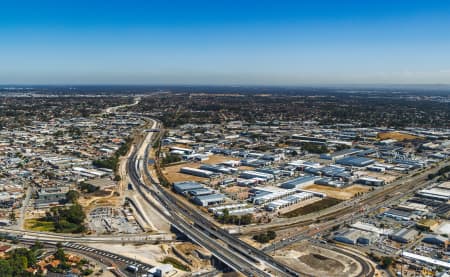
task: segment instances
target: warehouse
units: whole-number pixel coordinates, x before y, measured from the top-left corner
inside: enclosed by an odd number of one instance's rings
[[[368,245],[370,244],[375,240],[377,236],[372,233],[354,229],[349,229],[337,235],[333,238],[336,241],[348,244],[353,244],[351,245],[360,244]]]
[[[240,178],[249,179],[257,178],[262,179],[265,181],[269,181],[274,179],[274,175],[267,173],[260,172],[254,171],[243,171],[239,176]]]
[[[211,178],[217,176],[217,174],[211,171],[200,169],[193,168],[187,167],[182,167],[180,170],[181,173],[187,174],[195,176],[207,178]]]
[[[197,196],[193,198],[193,202],[197,204],[198,205],[205,207],[210,205],[215,204],[223,203],[225,200],[225,196],[222,194],[208,194],[210,195],[205,195]]]
[[[186,191],[189,195],[193,196],[197,196],[204,195],[212,194],[214,192],[211,189],[207,188],[197,188],[199,189],[195,189]]]
[[[237,204],[232,204],[215,207],[209,208],[208,211],[213,213],[215,214],[226,209],[230,211],[233,210],[237,209],[241,209],[247,207],[247,204],[243,204],[239,203]]]
[[[423,197],[439,200],[443,201],[447,201],[450,200],[450,190],[439,188],[432,188],[430,189],[426,189],[418,191],[417,194]]]
[[[254,194],[253,199],[252,197],[252,202],[257,205],[261,205],[269,202],[275,200],[280,199],[287,196],[292,195],[296,193],[296,190],[292,190],[282,189],[275,187],[258,187],[251,190]]]
[[[344,187],[348,184],[346,183],[341,181],[337,181],[330,178],[323,178],[316,180],[314,183],[318,185],[331,186],[329,187],[342,188]]]
[[[352,148],[350,149],[346,149],[329,154],[321,154],[320,157],[322,159],[332,160],[336,160],[340,159],[359,153],[363,151],[362,149],[356,149]]]
[[[412,228],[404,228],[390,235],[389,236],[390,239],[401,243],[409,243],[415,240],[419,233],[418,232],[418,231]]]
[[[254,170],[257,172],[265,173],[270,174],[271,174],[275,176],[279,176],[281,174],[281,170],[277,169],[267,168],[259,168]]]
[[[383,215],[397,220],[402,220],[407,221],[411,220],[412,216],[413,215],[409,212],[404,211],[395,209],[389,209],[389,210],[383,213]]]
[[[194,150],[185,148],[177,147],[170,147],[171,152],[174,153],[178,153],[184,155],[190,155],[194,153]]]
[[[197,182],[187,181],[184,182],[177,182],[173,184],[173,190],[178,193],[180,194],[184,194],[186,192],[190,190],[201,189],[205,187],[201,184]]]
[[[439,246],[446,247],[449,243],[448,239],[445,237],[439,235],[435,235],[429,234],[427,236],[426,234],[422,240],[423,242]]]
[[[335,161],[337,162],[335,163],[347,166],[364,167],[369,165],[375,162],[373,159],[362,157],[357,157],[352,156],[344,158]]]
[[[205,170],[218,173],[229,174],[233,174],[234,171],[236,171],[236,169],[222,166],[214,165],[202,164],[200,167],[201,170]]]
[[[385,181],[383,180],[371,177],[369,177],[365,176],[367,177],[362,177],[358,178],[356,182],[360,184],[372,186],[381,186],[385,185]]]
[[[404,252],[402,251],[401,255],[405,257],[414,261],[419,261],[436,266],[439,266],[448,269],[450,269],[450,263],[448,262],[443,261],[420,255],[408,252]]]
[[[300,177],[284,182],[279,185],[281,188],[288,189],[292,189],[301,188],[305,186],[312,185],[316,180],[320,179],[320,177],[308,175],[307,175]]]
[[[305,192],[301,192],[286,197],[278,200],[273,201],[269,203],[265,206],[265,209],[269,211],[275,211],[292,205],[311,198],[314,196],[312,193]]]

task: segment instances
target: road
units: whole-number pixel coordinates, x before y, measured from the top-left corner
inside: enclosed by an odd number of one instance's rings
[[[22,202],[22,206],[20,212],[20,216],[16,224],[16,226],[19,230],[23,230],[24,228],[25,214],[26,216],[27,207],[28,207],[32,192],[32,187],[28,185],[24,201]]]
[[[256,249],[224,231],[219,229],[197,212],[189,207],[184,206],[175,199],[172,195],[159,185],[151,175],[147,164],[148,154],[152,144],[151,140],[144,140],[148,143],[141,144],[137,149],[130,157],[127,168],[130,179],[143,198],[151,205],[155,205],[149,197],[154,197],[160,201],[165,209],[160,211],[163,214],[169,214],[167,218],[173,226],[195,242],[209,250],[214,256],[235,270],[240,272],[247,276],[270,276],[272,275],[256,267],[255,264],[259,264],[267,267],[275,276],[299,276],[296,272],[277,262],[271,257],[260,250]],[[141,174],[143,171],[148,180],[154,180],[150,183],[145,181]],[[154,121],[153,130],[157,127],[156,121]],[[148,133],[147,136],[152,138],[153,133]],[[136,154],[138,153],[144,153],[143,157]]]
[[[122,255],[109,252],[105,250],[86,246],[74,243],[65,242],[61,244],[62,248],[65,250],[91,258],[103,264],[109,268],[114,275],[123,277],[131,275],[124,269],[129,265],[133,265],[139,268],[140,273],[145,273],[154,266],[135,259],[130,258]],[[45,248],[52,248],[56,249],[57,242],[43,240],[45,241],[40,241]],[[22,238],[18,240],[23,244],[32,246],[37,241],[30,239],[26,239]]]

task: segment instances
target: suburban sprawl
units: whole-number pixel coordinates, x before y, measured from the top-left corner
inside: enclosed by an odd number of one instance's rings
[[[0,236],[0,276],[32,276],[38,274],[74,274],[52,276],[242,276],[450,276],[450,97],[439,92],[402,91],[395,94],[382,90],[369,92],[315,91],[274,91],[269,88],[229,88],[188,88],[139,88],[126,93],[116,89],[102,88],[59,89],[5,88],[0,95]],[[28,259],[18,268],[13,261],[19,257]]]

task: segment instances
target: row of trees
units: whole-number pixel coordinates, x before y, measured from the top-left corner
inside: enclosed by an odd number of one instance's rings
[[[251,214],[248,214],[240,216],[234,215],[230,215],[228,209],[224,209],[226,210],[223,210],[222,215],[218,216],[217,219],[217,220],[223,224],[246,225],[251,224],[253,218]]]
[[[273,231],[268,231],[265,233],[263,233],[255,235],[253,237],[254,240],[260,243],[266,243],[276,238],[276,233]]]

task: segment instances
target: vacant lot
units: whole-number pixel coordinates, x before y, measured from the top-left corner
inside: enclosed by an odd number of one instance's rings
[[[53,232],[55,231],[54,224],[53,222],[41,221],[40,221],[37,219],[27,219],[25,222],[25,229],[36,231],[45,232]]]
[[[292,218],[297,216],[304,215],[321,210],[322,210],[337,204],[341,202],[341,200],[329,197],[305,206],[299,208],[288,212],[282,215],[282,217]]]
[[[182,167],[199,168],[202,163],[207,164],[215,164],[223,162],[230,160],[238,160],[238,159],[221,155],[211,155],[208,160],[201,162],[184,162],[162,168],[163,175],[165,175],[169,182],[190,181],[206,182],[210,180],[207,178],[199,177],[181,173],[179,172]]]
[[[358,276],[361,272],[361,266],[354,260],[348,257],[333,251],[303,242],[298,244],[294,244],[280,250],[276,251],[274,258],[279,261],[286,264],[301,273],[314,276],[342,276],[349,277]]]
[[[327,196],[341,200],[346,200],[350,199],[356,194],[361,192],[365,192],[369,191],[370,187],[369,186],[357,185],[353,185],[348,187],[342,188],[337,188],[329,186],[315,185],[309,185],[311,186],[307,186],[303,189],[319,192],[328,194],[327,195]]]
[[[380,140],[393,139],[394,139],[398,141],[411,140],[418,139],[422,139],[422,137],[420,137],[408,134],[397,132],[386,132],[384,133],[380,133],[379,132],[378,137]]]

